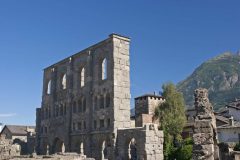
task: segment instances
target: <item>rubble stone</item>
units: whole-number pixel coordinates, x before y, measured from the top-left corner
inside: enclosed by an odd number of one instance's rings
[[[0,136],[0,159],[3,160],[1,159],[6,159],[12,156],[18,156],[20,155],[20,151],[21,151],[20,145],[14,144],[13,143],[11,140],[7,139],[3,136]]]

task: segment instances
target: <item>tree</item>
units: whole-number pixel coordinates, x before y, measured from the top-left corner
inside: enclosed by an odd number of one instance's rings
[[[174,159],[176,158],[174,153],[177,151],[181,142],[181,134],[186,122],[185,111],[185,106],[183,96],[180,92],[177,91],[175,85],[172,83],[167,83],[162,86],[163,92],[162,96],[164,97],[165,101],[164,103],[160,104],[160,106],[156,108],[156,110],[155,114],[159,119],[160,123],[160,127],[164,132],[164,153],[165,159]]]

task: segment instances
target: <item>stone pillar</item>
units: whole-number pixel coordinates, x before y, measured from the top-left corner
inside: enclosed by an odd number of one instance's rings
[[[200,89],[195,90],[195,95],[194,93],[195,99],[195,106],[196,114],[194,126],[193,141],[194,141],[193,150],[193,160],[218,160],[219,158],[218,154],[219,155],[218,151],[217,142],[216,120],[213,112],[213,108],[208,98],[208,93],[207,89],[200,88]]]

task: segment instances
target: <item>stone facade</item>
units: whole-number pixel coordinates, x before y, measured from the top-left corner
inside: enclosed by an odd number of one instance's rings
[[[135,130],[138,136],[145,136],[149,137],[148,133],[154,137],[162,137],[162,132],[157,132],[154,135],[152,130],[131,128],[133,123],[130,119],[130,70],[129,51],[130,39],[126,37],[115,34],[111,34],[107,39],[96,44],[82,51],[44,69],[43,87],[42,106],[36,110],[36,129],[37,145],[36,147],[38,154],[50,154],[58,152],[77,152],[96,159],[115,159],[122,156],[116,153],[123,153],[118,151],[119,147],[117,146],[121,139],[119,134],[128,134],[129,129]],[[150,154],[151,147],[143,146],[136,147],[139,149],[146,148],[146,155],[155,154],[162,154],[162,150]],[[158,138],[151,140],[159,142]],[[139,134],[144,132],[145,134]],[[136,137],[138,140],[140,137]]]
[[[200,88],[200,89],[195,90],[195,103],[196,115],[194,125],[193,142],[194,140],[193,151],[193,160],[215,160],[219,159],[218,152],[217,141],[216,120],[213,112],[213,108],[208,98],[208,91],[205,89]]]

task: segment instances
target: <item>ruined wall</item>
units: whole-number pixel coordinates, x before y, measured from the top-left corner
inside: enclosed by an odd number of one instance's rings
[[[20,155],[20,151],[21,151],[20,145],[14,144],[13,143],[11,140],[5,138],[5,136],[0,136],[0,159],[3,159],[8,158],[12,156],[18,156]]]
[[[195,103],[196,115],[194,125],[193,142],[194,140],[193,151],[193,160],[214,160],[219,159],[218,152],[217,142],[216,121],[213,111],[213,108],[208,98],[208,93],[207,89],[203,89],[201,88],[196,90],[194,95],[195,97]]]
[[[124,129],[119,129],[118,131],[117,144],[117,158],[122,159],[120,160],[131,159],[152,160],[163,160],[163,131],[158,130],[158,126],[155,124],[147,124],[143,127]]]

